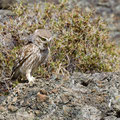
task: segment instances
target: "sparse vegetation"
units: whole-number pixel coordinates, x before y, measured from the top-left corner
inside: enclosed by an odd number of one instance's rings
[[[37,73],[43,77],[47,76],[47,77],[54,73],[58,74],[59,73],[78,71],[83,72],[95,72],[95,71],[99,72],[106,71],[106,72],[111,71],[118,71],[120,66],[119,63],[120,63],[119,56],[119,51],[113,43],[109,42],[108,41],[108,32],[106,24],[103,22],[101,18],[95,18],[95,16],[94,12],[92,12],[88,13],[76,7],[75,7],[70,10],[68,6],[67,7],[67,2],[65,2],[58,5],[50,4],[51,3],[39,4],[35,4],[33,8],[28,8],[30,7],[22,4],[18,5],[16,4],[12,9],[16,16],[13,20],[11,17],[11,19],[0,26],[0,34],[4,36],[6,34],[10,33],[12,36],[16,44],[15,43],[15,48],[14,48],[10,51],[9,51],[7,55],[3,54],[5,53],[2,48],[3,53],[2,51],[0,54],[0,61],[3,62],[4,60],[5,65],[2,64],[0,67],[1,68],[5,67],[6,71],[10,71],[6,73],[10,73],[14,61],[16,57],[16,54],[19,49],[24,43],[24,41],[29,38],[27,37],[31,34],[37,29],[43,28],[47,28],[51,30],[51,31],[55,36],[53,42],[51,46],[51,55],[47,65],[43,65],[39,69]]]

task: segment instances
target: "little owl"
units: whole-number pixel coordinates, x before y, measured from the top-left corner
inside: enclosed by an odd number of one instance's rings
[[[37,29],[34,33],[34,34],[30,43],[29,43],[25,46],[21,48],[20,53],[18,56],[17,62],[14,66],[12,71],[12,75],[11,80],[15,80],[19,77],[21,76],[27,78],[28,81],[30,82],[34,82],[35,78],[32,75],[33,72],[37,69],[39,65],[45,62],[48,58],[49,53],[50,51],[49,46],[50,48],[50,43],[52,36],[49,30],[43,29]]]

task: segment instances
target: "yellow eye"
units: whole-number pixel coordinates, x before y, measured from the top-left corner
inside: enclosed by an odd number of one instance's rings
[[[39,36],[39,37],[42,41],[46,41],[46,39],[42,37]]]

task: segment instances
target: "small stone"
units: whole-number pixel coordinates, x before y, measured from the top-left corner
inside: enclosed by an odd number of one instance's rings
[[[64,107],[63,105],[63,110],[65,115],[68,115],[70,113],[71,107],[65,105]]]
[[[47,95],[47,91],[42,89],[40,91],[41,94]]]
[[[118,119],[114,116],[108,116],[103,119],[105,120],[120,120]]]
[[[18,109],[18,108],[12,105],[9,105],[8,108],[8,110],[12,112],[16,112]]]
[[[93,120],[101,120],[102,116],[101,111],[94,107],[92,106],[86,105],[80,110],[82,111],[82,115],[84,119]]]
[[[30,104],[28,100],[25,100],[20,103],[22,107],[29,106]]]
[[[24,101],[25,100],[21,100],[20,103],[21,107],[23,105]]]
[[[69,101],[69,96],[64,94],[64,95],[61,96],[61,99],[64,104],[68,103]]]
[[[115,119],[118,120],[120,120],[120,118]]]
[[[4,120],[4,116],[0,114],[0,120]]]
[[[57,93],[58,91],[58,89],[54,89],[50,92],[53,93]]]
[[[38,110],[36,110],[35,113],[38,117],[39,116],[41,112]]]
[[[16,103],[17,99],[17,97],[14,97],[12,102],[15,103]]]
[[[4,112],[5,110],[5,109],[1,104],[0,106],[0,112]]]
[[[8,104],[11,100],[11,96],[8,96],[7,99]]]
[[[17,111],[16,116],[17,120],[35,120],[34,115],[35,114],[31,113],[29,114],[27,111],[26,112],[24,108],[21,108]]]
[[[48,100],[48,96],[44,95],[39,92],[37,94],[37,101],[40,102],[46,102],[44,101]]]

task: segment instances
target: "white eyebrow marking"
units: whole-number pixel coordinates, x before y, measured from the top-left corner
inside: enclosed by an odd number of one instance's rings
[[[47,39],[48,42],[52,40],[52,37],[48,38],[50,39]]]

